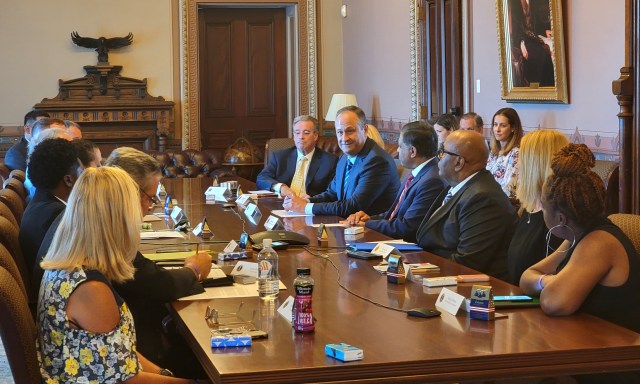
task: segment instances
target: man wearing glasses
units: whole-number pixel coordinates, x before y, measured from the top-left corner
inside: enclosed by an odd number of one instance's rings
[[[334,177],[337,161],[337,157],[316,147],[319,136],[319,125],[317,119],[307,115],[302,115],[295,118],[293,122],[293,138],[296,146],[274,152],[271,156],[267,165],[257,177],[256,185],[258,189],[274,191],[282,197],[295,195],[303,197],[316,195],[324,191]]]
[[[439,175],[451,186],[440,194],[425,217],[417,232],[417,242],[423,249],[497,278],[506,278],[507,270],[507,251],[516,221],[515,210],[493,177],[485,168],[488,155],[488,150],[481,135],[472,131],[456,131],[447,137],[443,147],[439,151]]]

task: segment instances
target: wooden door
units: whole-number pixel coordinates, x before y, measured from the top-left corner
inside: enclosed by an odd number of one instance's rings
[[[199,10],[199,23],[200,105],[200,123],[202,148],[212,148],[225,149],[242,135],[259,148],[263,148],[267,138],[287,136],[286,50],[285,9],[206,8]]]
[[[424,45],[424,51],[423,61],[425,69],[423,73],[423,101],[421,117],[427,118],[445,113],[451,113],[460,116],[463,93],[462,73],[461,22],[461,0],[422,0],[420,10],[420,21],[423,25],[421,38]]]

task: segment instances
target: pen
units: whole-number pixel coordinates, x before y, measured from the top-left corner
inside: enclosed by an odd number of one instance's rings
[[[189,252],[192,250],[188,248],[184,249],[162,249],[156,250],[156,253],[166,253],[183,252]]]

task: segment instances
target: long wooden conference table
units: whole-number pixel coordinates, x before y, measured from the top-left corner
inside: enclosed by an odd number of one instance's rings
[[[422,306],[433,307],[441,288],[427,288],[416,280],[400,285],[387,283],[386,277],[371,268],[378,262],[348,258],[345,253],[330,247],[344,245],[343,228],[333,227],[329,230],[329,248],[312,248],[313,254],[299,246],[279,251],[279,274],[287,289],[281,290],[277,302],[263,302],[257,297],[232,298],[173,302],[170,309],[180,330],[212,381],[218,383],[413,383],[472,381],[551,376],[609,371],[636,370],[640,368],[640,335],[590,315],[580,314],[564,317],[549,317],[538,308],[502,309],[497,311],[508,316],[492,321],[471,320],[462,309],[456,317],[447,313],[435,318],[416,318],[383,306],[404,310]],[[205,204],[204,192],[212,181],[205,178],[164,180],[165,188],[186,212],[194,227],[205,215],[214,234],[213,241],[238,240],[243,227],[249,234],[265,230],[263,224],[272,209],[281,209],[282,200],[274,198],[260,199],[258,205],[263,214],[261,221],[254,225],[240,212],[223,208],[221,204]],[[207,306],[228,314],[238,312],[242,319],[252,319],[258,327],[268,332],[268,339],[254,340],[252,347],[213,350],[210,346],[210,331],[204,317]],[[317,320],[314,334],[295,334],[288,322],[275,311],[288,296],[293,296],[292,283],[298,267],[309,267],[314,280],[313,311]],[[429,262],[441,268],[434,276],[445,276],[476,273],[470,269],[426,252],[405,253],[411,262]],[[325,344],[345,342],[364,350],[364,360],[344,363],[325,355]],[[317,245],[315,228],[308,226],[306,220],[312,219],[316,223],[337,223],[338,217],[284,218],[287,227],[309,237],[312,246]],[[494,278],[488,283],[496,295],[519,294],[519,288]],[[203,241],[190,234],[186,241],[202,241],[201,249],[223,250],[224,245]],[[367,230],[360,242],[387,239],[384,235]],[[472,283],[464,283],[450,288],[469,298]],[[167,247],[175,247],[175,240],[166,240]],[[245,192],[251,185],[243,182]],[[338,281],[350,291],[340,288]]]

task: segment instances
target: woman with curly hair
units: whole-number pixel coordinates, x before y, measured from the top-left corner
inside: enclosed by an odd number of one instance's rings
[[[547,179],[543,187],[542,206],[545,222],[550,232],[564,240],[561,246],[553,253],[524,272],[519,285],[528,295],[539,295],[541,307],[546,314],[554,316],[570,315],[580,310],[640,333],[640,260],[629,238],[604,216],[605,189],[602,179],[590,169],[595,165],[594,156],[584,144],[569,144],[554,156],[551,167],[553,172]],[[608,375],[607,382],[640,382],[640,372],[615,374],[615,381]],[[580,381],[604,382],[601,376],[580,377]]]

